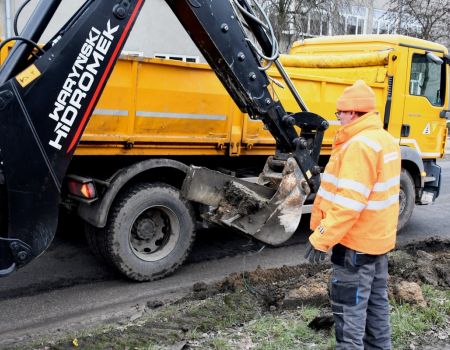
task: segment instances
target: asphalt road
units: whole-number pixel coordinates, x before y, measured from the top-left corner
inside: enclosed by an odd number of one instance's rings
[[[147,301],[156,299],[161,300],[176,298],[190,290],[195,282],[214,282],[231,273],[252,270],[260,266],[266,268],[303,263],[304,245],[306,238],[305,230],[295,235],[284,247],[270,248],[241,236],[231,235],[226,230],[207,230],[199,234],[189,261],[173,275],[159,281],[144,283],[134,283],[124,279],[113,271],[99,262],[91,255],[81,234],[77,228],[72,227],[71,235],[59,235],[49,250],[32,264],[12,275],[0,280],[0,347],[43,335],[54,335],[66,330],[75,330],[96,324],[138,317]],[[436,203],[428,206],[416,206],[409,225],[398,235],[398,246],[417,240],[422,240],[432,236],[450,239],[449,215],[450,211],[450,158],[439,162],[443,169],[443,177],[442,192]],[[302,223],[307,223],[308,217]]]

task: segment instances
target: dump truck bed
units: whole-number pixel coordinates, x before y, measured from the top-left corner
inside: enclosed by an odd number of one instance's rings
[[[76,152],[77,155],[236,155],[273,155],[274,140],[268,131],[264,130],[262,122],[251,119],[239,110],[208,65],[167,60],[124,56],[119,60]],[[396,75],[394,60],[407,60],[406,46],[401,46],[402,39],[410,45],[423,41],[399,36],[370,36],[358,38],[321,38],[295,44],[289,56],[281,57],[286,69],[309,109],[327,119],[331,126],[325,135],[321,154],[329,154],[333,138],[340,124],[334,115],[336,100],[345,88],[353,83],[356,78],[364,79],[375,91],[380,118],[384,120],[385,106],[388,94],[388,75]],[[397,100],[392,106],[388,130],[395,137],[400,137],[404,104]],[[288,111],[296,113],[299,109],[287,88],[281,88],[274,84],[273,90]],[[408,77],[399,77],[394,86],[393,95],[403,96]],[[424,146],[433,154],[442,154],[442,146],[433,135],[433,139]],[[281,80],[274,68],[268,72],[275,79]]]
[[[238,109],[208,65],[147,58],[123,57],[119,61],[97,106],[76,152],[77,155],[253,155],[273,155],[274,140],[268,131],[264,130],[262,121],[252,120]],[[337,73],[335,68],[327,69],[327,77],[316,75],[317,69],[286,67],[310,110],[320,114],[330,122],[331,128],[326,133],[323,145],[324,153],[330,147],[338,122],[334,116],[336,99],[345,87],[351,84],[351,74],[355,69],[348,69],[348,79],[341,70]],[[384,101],[386,86],[385,79],[387,68],[383,66],[359,68],[361,76],[365,77],[376,91],[378,101]],[[298,109],[288,90],[275,87],[276,93],[290,111],[295,113]],[[274,70],[271,75],[277,80],[277,75]]]

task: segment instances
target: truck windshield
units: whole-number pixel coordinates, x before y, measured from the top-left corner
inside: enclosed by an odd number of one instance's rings
[[[445,92],[445,64],[440,65],[427,59],[426,55],[414,54],[412,60],[410,83],[410,94],[427,98],[430,103],[435,106],[442,106],[444,102]]]

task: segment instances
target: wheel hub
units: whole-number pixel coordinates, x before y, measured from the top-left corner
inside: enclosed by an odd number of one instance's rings
[[[136,234],[138,238],[142,240],[146,240],[150,239],[155,235],[156,231],[156,226],[154,222],[149,218],[143,218],[136,223]]]
[[[159,207],[153,207],[148,209],[139,215],[135,221],[131,231],[130,242],[132,248],[139,257],[146,259],[144,260],[150,259],[150,256],[164,249],[170,240],[173,233],[170,219],[167,210]]]

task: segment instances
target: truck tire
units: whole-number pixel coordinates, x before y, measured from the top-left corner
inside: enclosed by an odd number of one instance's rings
[[[177,269],[185,260],[191,248],[194,238],[194,218],[192,206],[189,202],[181,198],[179,190],[171,186],[157,183],[159,184],[144,184],[136,185],[121,196],[112,207],[106,227],[98,232],[97,238],[98,252],[110,263],[123,274],[129,278],[138,281],[149,281],[164,277]]]
[[[415,187],[414,182],[411,176],[407,170],[403,169],[402,168],[400,178],[400,183],[399,206],[400,204],[399,213],[399,219],[397,229],[399,231],[406,226],[412,214],[415,204]]]

